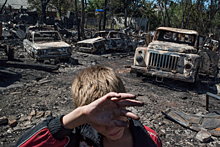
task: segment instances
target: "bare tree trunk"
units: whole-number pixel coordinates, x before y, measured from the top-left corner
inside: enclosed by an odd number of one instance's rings
[[[0,14],[4,13],[3,12],[3,10],[7,2],[7,0],[5,0],[5,1],[0,11]]]
[[[145,25],[144,32],[146,32],[146,31],[148,20],[147,16],[145,20]]]
[[[109,8],[112,22],[111,23],[111,29],[113,29],[113,18],[114,20],[113,15],[112,4],[112,0],[111,1],[110,5],[108,2],[108,4]]]
[[[50,0],[44,1],[46,0],[41,0],[42,4],[42,13],[43,19],[43,23],[46,23],[46,7]]]
[[[184,28],[187,28],[188,26],[190,16],[192,5],[192,0],[189,0],[190,5],[188,9],[187,16],[187,18],[186,23]]]
[[[101,26],[102,14],[100,14],[99,25],[99,31],[101,31]]]
[[[85,16],[84,2],[84,0],[81,0],[82,7],[81,18],[81,35],[83,39],[85,39],[84,30]]]
[[[125,16],[125,20],[124,25],[126,29],[127,26],[127,0],[124,0],[124,4]]]
[[[163,7],[162,9],[161,5],[159,0],[159,4],[162,14],[163,20],[161,26],[165,26],[165,16],[163,11]]]
[[[79,22],[77,8],[77,0],[75,0],[75,7],[76,19],[77,23],[78,37],[78,41],[80,41],[80,31]]]
[[[62,15],[61,8],[59,5],[58,12],[60,17],[60,19]]]
[[[168,24],[170,28],[171,26],[170,19],[168,15],[167,9],[166,8],[166,4],[164,0],[164,3],[165,13],[166,15],[168,20]]]
[[[148,33],[150,29],[150,18],[149,16],[148,27]]]
[[[181,0],[181,4],[182,14],[182,20],[181,27],[183,30],[184,26],[184,18],[183,5],[183,0]]]
[[[107,0],[105,0],[105,4],[104,13],[103,26],[103,30],[105,30],[106,20],[106,10]]]
[[[211,16],[213,12],[212,13],[213,9],[213,0],[211,0],[211,2],[209,14],[209,19],[207,27],[207,29],[210,29],[211,27],[211,31],[212,33],[211,20]]]
[[[202,21],[204,31],[206,34],[206,29],[204,23],[204,21],[202,13],[200,0],[198,0],[199,6],[201,8],[199,8]]]
[[[141,20],[140,19],[138,29],[138,33],[140,36],[141,25],[142,21],[142,17]]]
[[[217,11],[215,15],[215,23],[213,27],[214,32],[217,32],[216,31],[216,22],[219,9],[219,3],[217,6]],[[213,34],[215,35],[217,33]]]

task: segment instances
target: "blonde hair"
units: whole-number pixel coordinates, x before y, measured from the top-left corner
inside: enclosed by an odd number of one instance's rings
[[[111,68],[105,66],[99,65],[97,66],[92,66],[88,68],[87,68],[78,74],[73,83],[71,91],[72,91],[73,101],[75,105],[75,107],[83,106],[88,104],[105,95],[110,92],[124,93],[125,89],[124,85],[122,81]]]

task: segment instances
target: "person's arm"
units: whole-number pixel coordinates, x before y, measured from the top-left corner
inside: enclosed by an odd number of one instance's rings
[[[113,119],[117,118],[117,116],[124,116],[132,118],[136,120],[140,118],[135,114],[125,109],[126,107],[131,106],[141,106],[145,103],[139,101],[133,100],[130,99],[135,99],[135,95],[130,94],[126,93],[119,93],[111,92],[106,95],[87,105],[80,107],[79,107],[70,113],[64,116],[62,120],[63,125],[67,128],[72,129],[80,125],[87,123],[91,123],[99,125],[113,126],[122,127],[127,127],[128,125],[129,124],[125,121]]]
[[[28,131],[20,137],[16,144],[16,146],[22,147],[37,146],[45,147],[56,146],[56,147],[61,146],[65,146],[69,142],[68,137],[71,133],[73,129],[83,124],[90,123],[94,123],[100,125],[114,126],[125,127],[128,125],[126,121],[117,120],[113,119],[119,116],[123,116],[130,117],[134,119],[139,119],[139,117],[131,112],[125,109],[125,107],[130,106],[142,106],[144,103],[130,99],[135,99],[135,96],[131,94],[123,93],[118,94],[118,93],[111,92],[86,106],[79,107],[74,110],[67,115],[51,119],[44,121],[35,127]]]
[[[55,117],[52,117],[48,118],[33,128],[29,130],[20,137],[17,141],[15,145],[17,147],[28,147],[32,146],[39,147],[37,146],[46,147],[54,147],[65,146],[69,141],[68,137],[65,136],[67,136],[73,131],[64,127],[61,122],[62,116],[54,118]]]

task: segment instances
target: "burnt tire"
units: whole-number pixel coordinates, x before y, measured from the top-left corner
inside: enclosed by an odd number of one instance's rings
[[[8,60],[10,61],[14,59],[14,50],[10,48],[9,47],[8,54]]]
[[[140,77],[143,76],[143,73],[137,72],[136,73],[136,77]]]
[[[129,52],[133,51],[133,47],[129,46],[128,48],[127,46],[127,51],[129,54]]]
[[[97,53],[98,54],[104,54],[106,51],[104,46],[100,46],[99,48],[98,46]]]

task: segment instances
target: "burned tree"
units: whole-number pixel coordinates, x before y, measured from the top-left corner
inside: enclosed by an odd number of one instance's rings
[[[103,30],[105,30],[106,20],[106,10],[107,0],[105,0],[105,4],[104,13],[103,26]]]
[[[42,13],[43,19],[43,23],[46,23],[46,7],[50,0],[45,1],[47,0],[41,0],[42,4]]]
[[[84,40],[85,38],[84,31],[85,17],[85,13],[84,0],[82,0],[81,3],[82,7],[81,16],[81,35]]]
[[[0,14],[2,14],[4,8],[7,2],[7,0],[5,0],[5,2],[2,7],[0,11]]]
[[[77,5],[77,0],[75,0],[75,7],[76,19],[77,23],[78,37],[78,41],[80,41],[80,30],[79,25],[80,23],[78,18]]]

